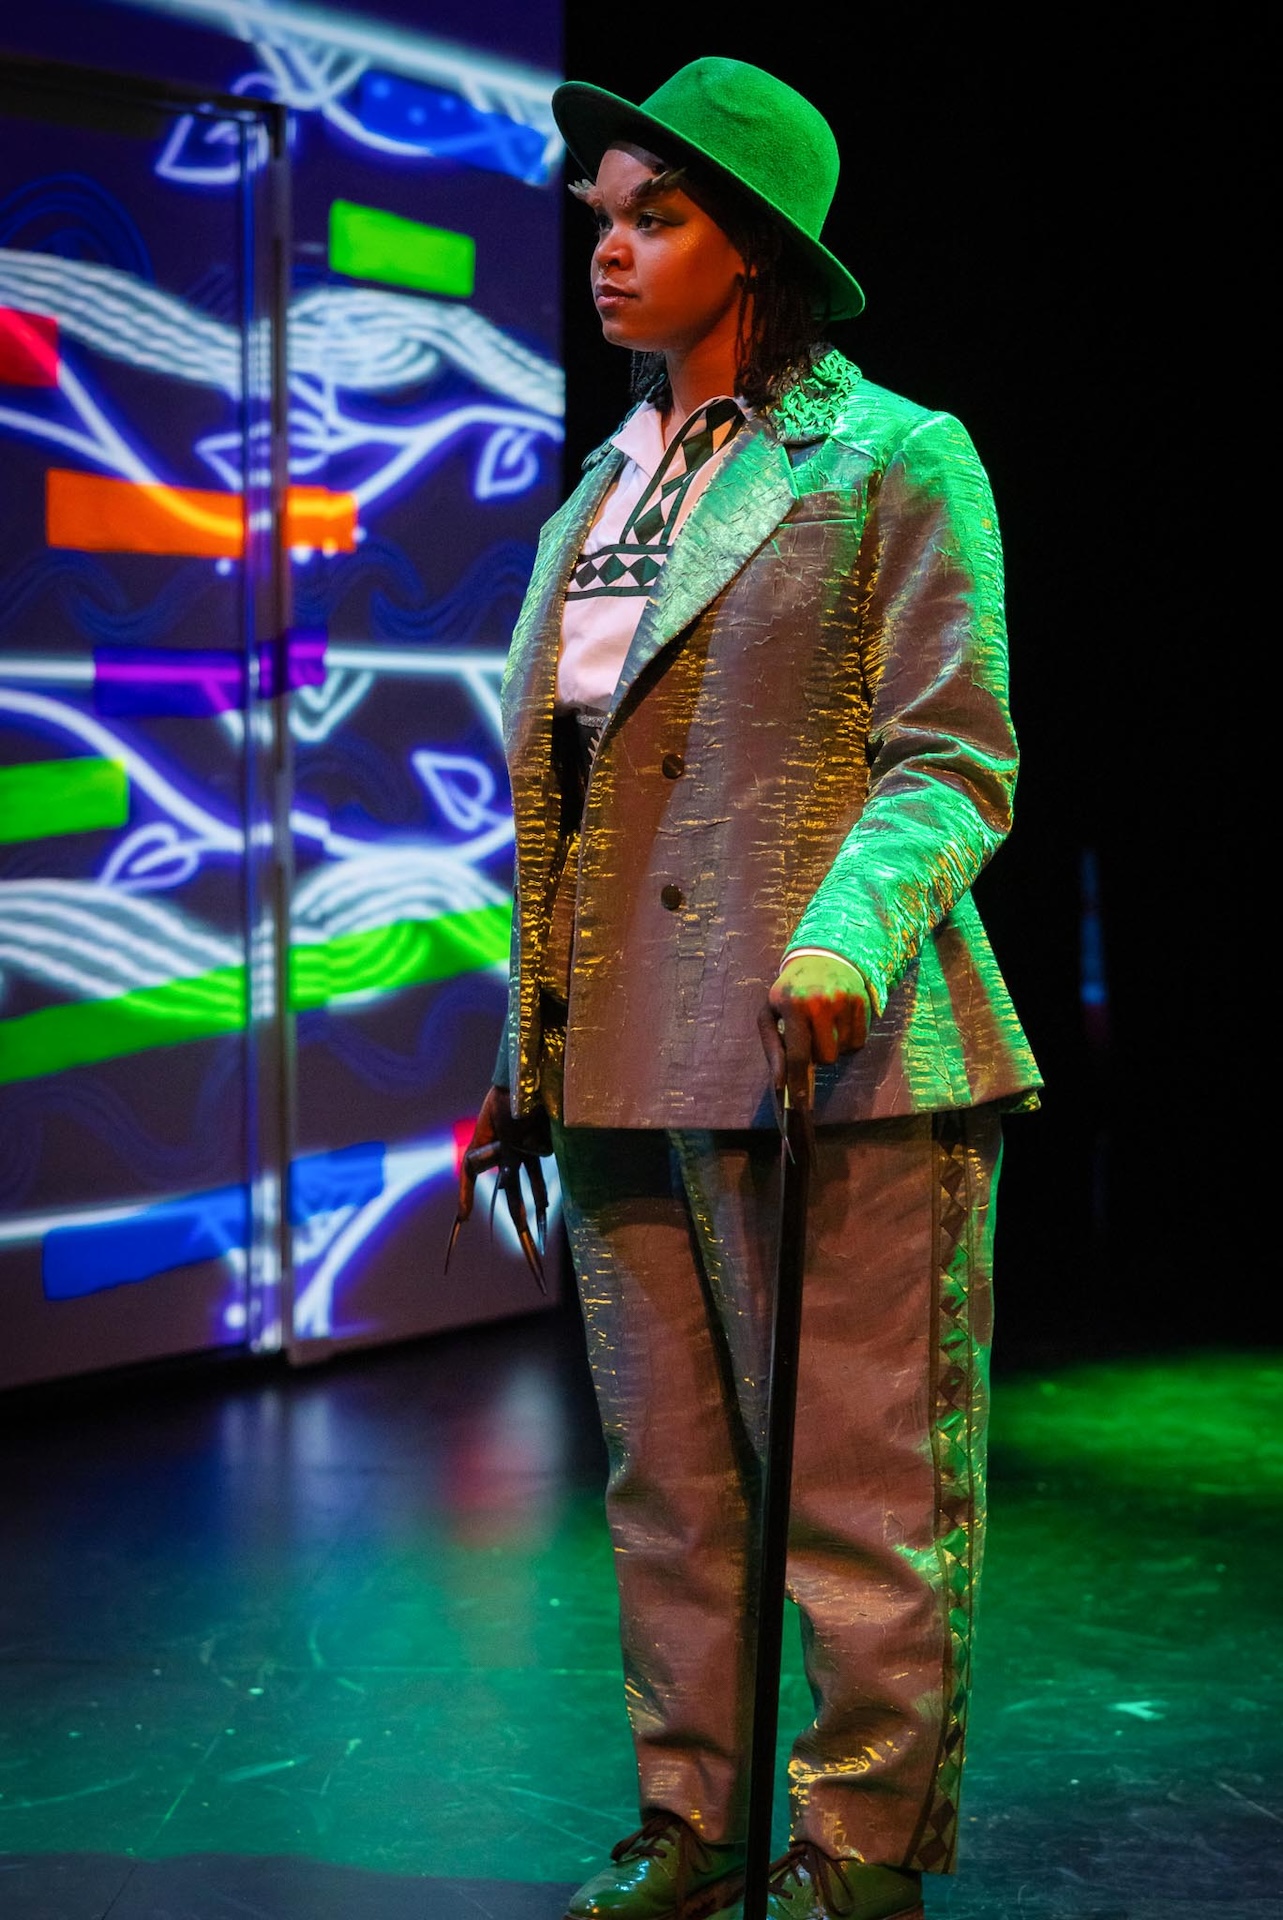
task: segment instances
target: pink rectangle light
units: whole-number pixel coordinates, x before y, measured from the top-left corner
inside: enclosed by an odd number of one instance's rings
[[[31,387],[53,387],[57,385],[59,357],[58,346],[58,323],[54,317],[0,306],[0,383]]]

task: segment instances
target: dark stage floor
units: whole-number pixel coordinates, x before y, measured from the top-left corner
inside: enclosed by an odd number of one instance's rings
[[[178,1370],[0,1402],[0,1917],[27,1920],[560,1920],[562,1897],[633,1823],[631,1760],[622,1724],[611,1571],[599,1505],[602,1465],[575,1322],[561,1312],[294,1376],[269,1366]],[[1279,1479],[1282,1357],[1257,1352],[1106,1361],[1001,1377],[996,1391],[993,1504],[961,1875],[929,1889],[928,1914],[959,1920],[1279,1920],[1282,1895]],[[785,1724],[804,1711],[796,1663],[786,1679]]]

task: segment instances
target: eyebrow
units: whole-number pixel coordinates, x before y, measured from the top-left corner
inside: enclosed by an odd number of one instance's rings
[[[673,168],[664,170],[637,183],[623,194],[621,203],[624,210],[630,212],[650,202],[684,190],[685,168]],[[570,183],[569,190],[573,196],[593,210],[600,210],[605,203],[594,183],[585,179]]]

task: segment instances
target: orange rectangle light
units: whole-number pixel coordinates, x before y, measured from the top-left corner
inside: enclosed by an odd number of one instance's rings
[[[181,488],[53,468],[46,474],[46,538],[50,547],[210,558],[240,558],[244,543],[244,504],[241,494],[209,489]],[[285,516],[285,540],[289,546],[305,545],[328,551],[351,551],[356,544],[356,501],[352,494],[311,487],[289,488]]]
[[[285,544],[289,547],[309,547],[326,552],[349,552],[355,550],[357,531],[357,502],[354,494],[316,487],[292,486],[287,491],[285,514]]]
[[[103,475],[51,468],[46,475],[46,538],[50,547],[219,558],[240,556],[243,545],[243,502],[239,494],[213,490],[178,488],[157,484],[142,484]]]

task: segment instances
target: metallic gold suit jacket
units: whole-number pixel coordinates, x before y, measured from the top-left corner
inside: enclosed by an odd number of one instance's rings
[[[756,1018],[790,945],[824,945],[851,959],[869,983],[876,1011],[866,1047],[817,1072],[816,1119],[846,1122],[995,1101],[1031,1105],[1040,1079],[968,889],[1007,831],[1018,756],[1008,710],[1000,542],[988,482],[963,427],[870,383],[833,352],[772,413],[741,433],[685,522],[635,634],[602,733],[585,799],[562,1113],[569,1126],[737,1128],[775,1124]],[[563,598],[571,568],[623,457],[609,442],[587,461],[583,482],[544,527],[503,682],[503,723],[516,827],[517,860],[506,1059],[517,1110],[539,1100],[540,974],[562,803],[550,747]]]

